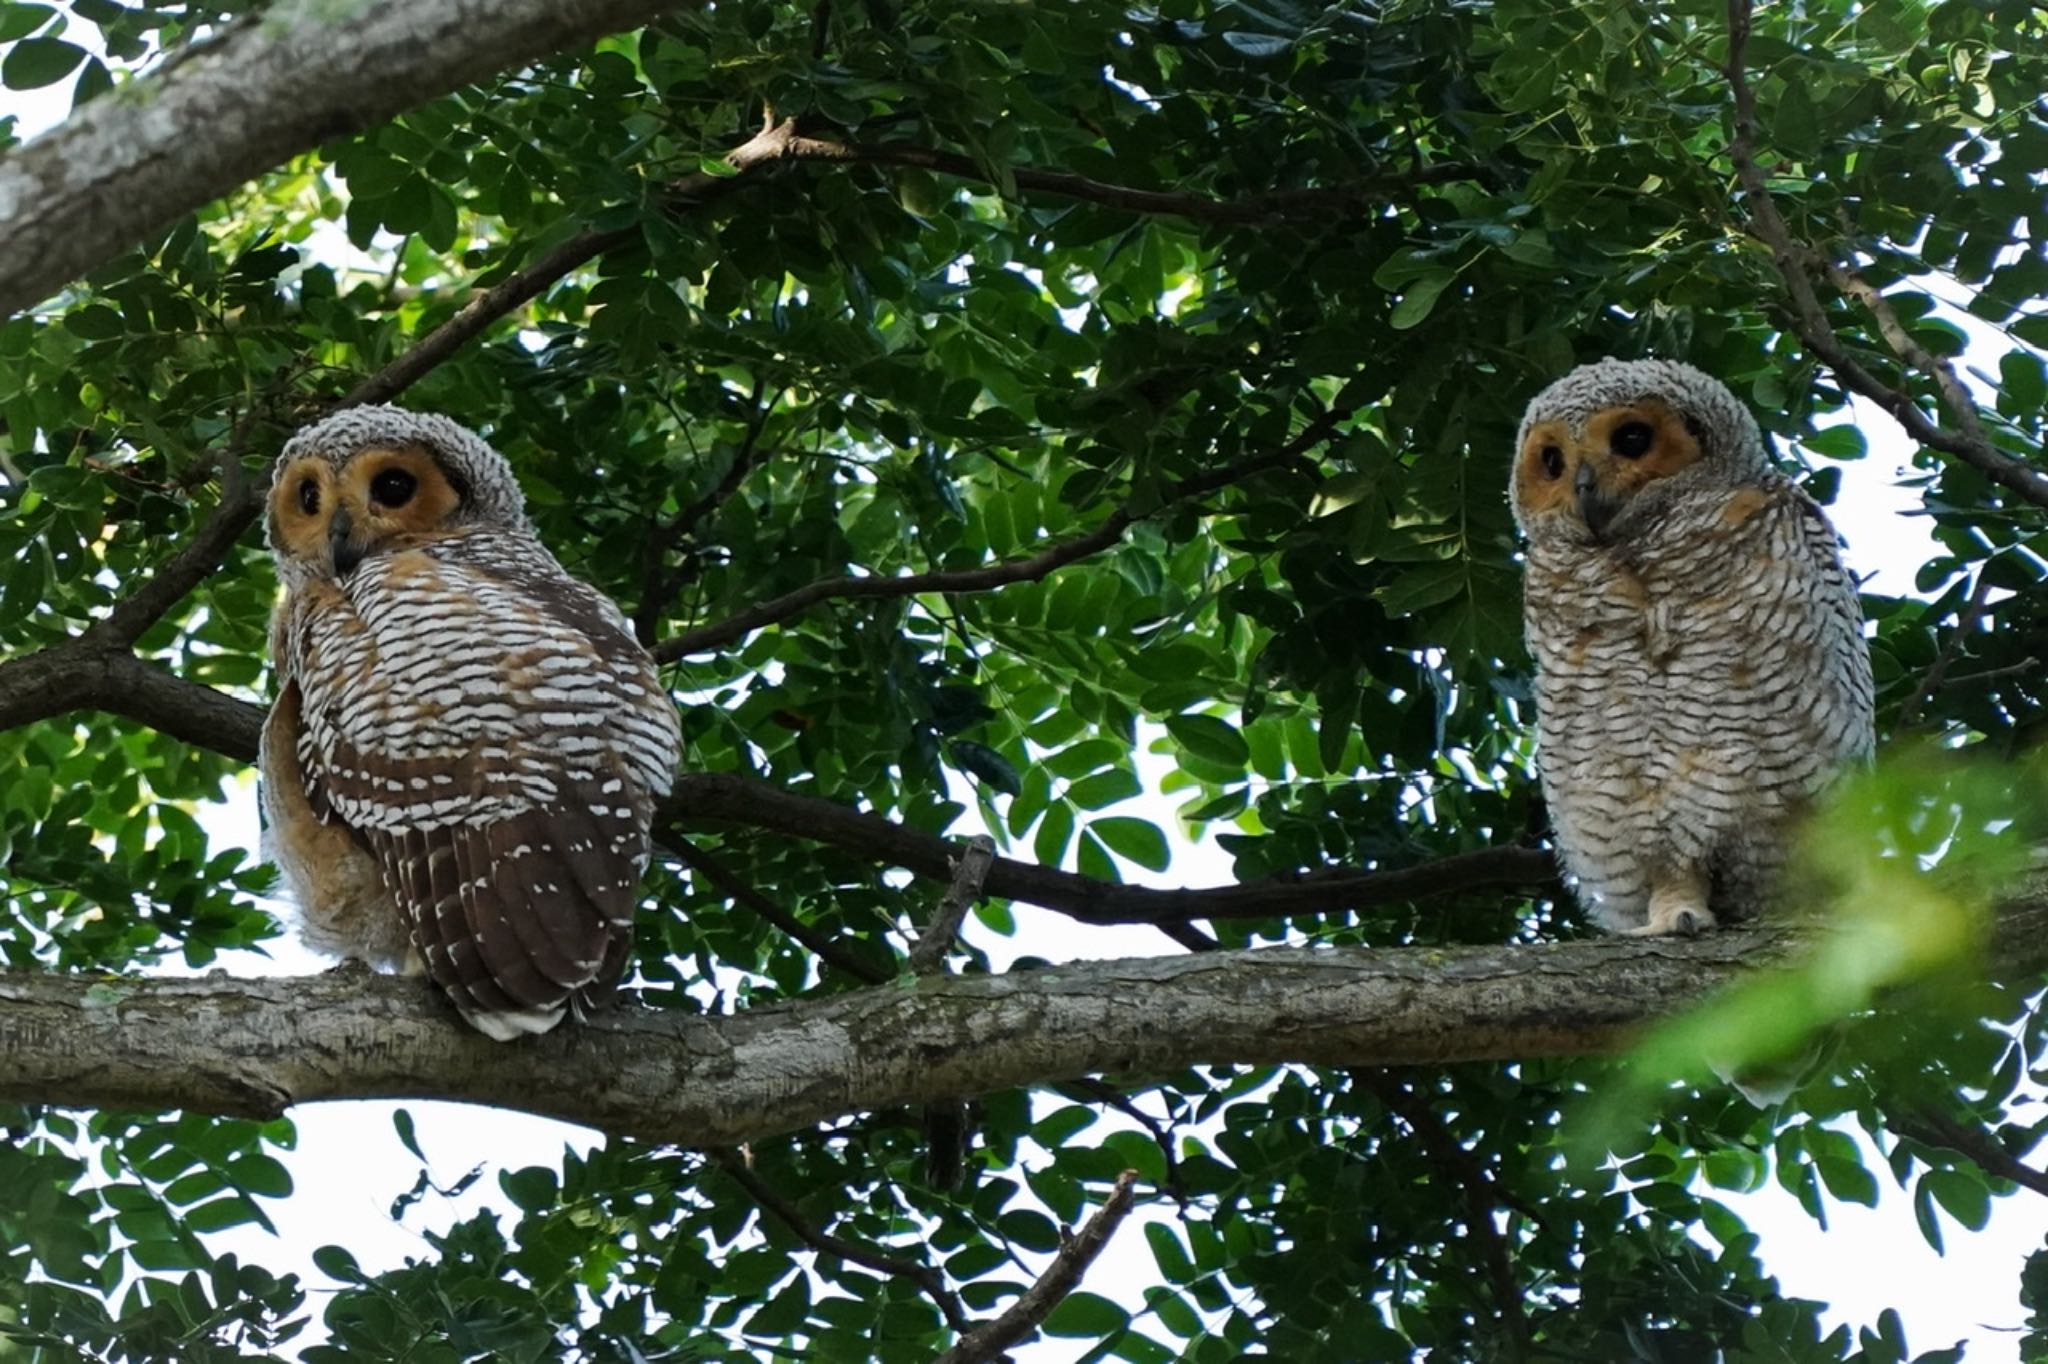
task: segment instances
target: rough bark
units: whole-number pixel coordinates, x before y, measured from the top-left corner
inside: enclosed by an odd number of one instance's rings
[[[939,1101],[1102,1073],[1154,1075],[1198,1064],[1382,1065],[1514,1060],[1614,1052],[1650,1023],[1796,948],[1800,932],[1781,927],[1717,932],[1700,939],[1393,950],[1277,948],[1095,963],[982,977],[929,976],[716,1018],[630,1010],[513,1045],[495,1044],[463,1027],[422,982],[343,971],[307,979],[117,979],[0,973],[0,1101],[268,1115],[296,1103],[348,1097],[463,1100],[532,1112],[650,1140],[709,1147],[758,1140],[855,1111]],[[2048,875],[2038,875],[2000,913],[1993,969],[2009,979],[2038,974],[2048,956]]]
[[[640,23],[678,4],[678,0],[371,0],[339,6],[328,0],[283,0],[259,18],[242,21],[150,76],[88,104],[59,128],[0,159],[0,297],[0,317],[32,305],[167,225],[304,150],[384,122],[406,110],[496,72]]]

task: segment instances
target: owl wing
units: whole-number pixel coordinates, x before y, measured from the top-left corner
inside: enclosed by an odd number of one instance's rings
[[[500,1038],[552,1027],[567,1005],[592,1003],[609,993],[625,966],[655,798],[667,789],[680,744],[676,716],[651,663],[602,594],[567,576],[535,542],[508,547],[455,540],[368,560],[349,583],[346,609],[322,614],[300,646],[305,724],[298,743],[311,806],[350,826],[370,849],[407,922],[427,972],[481,1030]]]
[[[1874,683],[1869,647],[1863,636],[1863,611],[1857,584],[1841,558],[1841,540],[1820,506],[1795,487],[1789,491],[1795,521],[1795,575],[1800,581],[1817,621],[1815,676],[1819,694],[1816,736],[1832,766],[1868,758],[1874,747]]]

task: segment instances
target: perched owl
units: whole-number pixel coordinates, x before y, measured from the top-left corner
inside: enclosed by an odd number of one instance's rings
[[[1563,862],[1594,920],[1612,932],[1686,935],[1751,913],[1768,898],[1788,845],[1790,820],[1839,771],[1873,746],[1873,683],[1858,597],[1823,511],[1769,463],[1757,423],[1722,383],[1683,363],[1609,360],[1580,367],[1537,395],[1522,418],[1510,488],[1516,519],[1528,539],[1524,623],[1537,668],[1538,763]]]
[[[386,968],[424,969],[476,1028],[499,1041],[546,1029],[610,995],[626,965],[655,799],[668,790],[680,748],[679,719],[651,661],[609,599],[566,573],[534,534],[508,462],[476,434],[442,416],[374,405],[346,410],[296,434],[277,459],[266,526],[285,594],[270,630],[279,691],[264,728],[261,759],[267,852],[284,872],[312,947]]]

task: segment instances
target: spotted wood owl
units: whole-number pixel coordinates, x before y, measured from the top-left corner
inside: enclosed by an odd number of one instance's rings
[[[608,598],[567,573],[534,535],[509,464],[485,440],[446,417],[375,405],[346,410],[294,435],[276,463],[265,525],[285,594],[270,630],[279,689],[263,732],[261,760],[267,852],[284,873],[311,946],[384,969],[424,970],[477,1029],[500,1041],[552,1028],[568,1008],[580,1012],[609,996],[626,966],[655,799],[668,791],[680,748],[679,719],[651,661]]]
[[[1858,596],[1824,512],[1770,464],[1756,421],[1722,383],[1674,361],[1606,361],[1582,366],[1539,393],[1523,415],[1510,487],[1515,516],[1527,539],[1524,622],[1537,670],[1538,765],[1563,864],[1595,922],[1614,932],[1687,935],[1750,914],[1769,900],[1796,815],[1847,764],[1868,753],[1873,741],[1873,685]]]

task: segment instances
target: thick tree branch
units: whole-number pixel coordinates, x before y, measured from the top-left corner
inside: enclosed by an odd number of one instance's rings
[[[983,1364],[1003,1358],[1006,1350],[1025,1341],[1074,1290],[1131,1209],[1137,1173],[1127,1169],[1118,1176],[1102,1206],[1094,1212],[1078,1234],[1062,1233],[1061,1244],[1051,1263],[1030,1288],[994,1320],[970,1332],[937,1360],[935,1364]]]
[[[1919,445],[1949,454],[2037,506],[2048,507],[2048,473],[1995,448],[1985,433],[1973,402],[1949,365],[1910,338],[1880,293],[1849,271],[1819,258],[1812,248],[1796,240],[1776,207],[1765,173],[1756,160],[1757,130],[1755,96],[1747,78],[1746,49],[1752,22],[1753,0],[1728,0],[1729,59],[1725,74],[1733,98],[1734,116],[1729,152],[1752,215],[1751,230],[1767,247],[1792,299],[1796,331],[1810,350],[1829,365],[1843,386],[1874,401],[1892,415]],[[1959,429],[1946,428],[1931,420],[1907,394],[1875,377],[1849,354],[1828,319],[1812,282],[1816,269],[1871,309],[1880,331],[1904,364],[1931,376]]]
[[[679,0],[375,0],[339,7],[325,0],[282,0],[255,23],[235,25],[185,59],[137,82],[127,97],[95,100],[55,130],[0,159],[0,294],[0,317],[32,305],[162,228],[301,151],[386,122],[396,114],[510,67],[643,23]]]
[[[1513,1060],[1614,1052],[1644,1027],[1796,948],[1800,931],[1784,926],[1712,932],[1698,939],[1388,950],[1277,948],[1083,964],[979,978],[939,975],[719,1017],[628,1010],[512,1045],[496,1044],[463,1027],[423,982],[346,971],[302,979],[123,979],[0,973],[0,1101],[272,1115],[295,1103],[344,1098],[431,1098],[474,1102],[538,1113],[642,1139],[701,1147],[735,1145],[802,1128],[845,1113],[927,1103],[1100,1073],[1155,1074],[1199,1064],[1381,1065]],[[2002,908],[1991,962],[1999,976],[2031,979],[2048,960],[2048,875],[2037,875]]]

